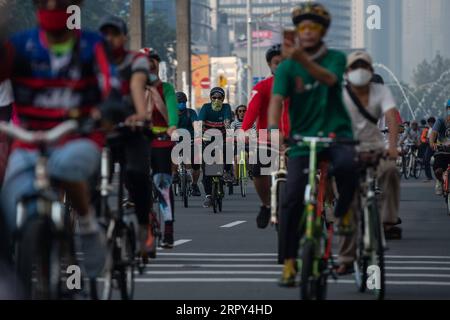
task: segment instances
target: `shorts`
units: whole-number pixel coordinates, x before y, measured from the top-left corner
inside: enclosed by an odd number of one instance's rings
[[[441,169],[446,170],[448,166],[450,163],[450,154],[442,154],[436,153],[434,156],[434,161],[433,168],[434,170]]]
[[[262,174],[263,171],[268,171],[272,164],[271,162],[266,163],[262,163],[260,155],[261,155],[261,150],[258,148],[257,154],[256,163],[252,164],[251,156],[249,160],[252,173],[252,176],[255,177],[268,176],[268,174]],[[262,152],[264,152],[264,156],[271,157],[273,152],[269,149],[268,151],[264,150]],[[263,161],[266,162],[268,161]]]
[[[86,139],[79,139],[67,143],[50,151],[50,155],[48,159],[48,169],[50,177],[55,180],[66,182],[88,182],[95,175],[99,168],[100,164],[100,151],[97,146],[93,141]],[[14,227],[14,222],[17,202],[25,196],[31,195],[35,193],[34,181],[35,175],[35,166],[38,159],[38,152],[34,150],[16,149],[11,155],[6,171],[4,184],[1,197],[3,207],[9,227]]]

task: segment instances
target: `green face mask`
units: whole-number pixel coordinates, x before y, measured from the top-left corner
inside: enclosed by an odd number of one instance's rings
[[[214,100],[212,103],[212,109],[215,111],[220,111],[222,109],[223,103],[222,101],[218,100]]]

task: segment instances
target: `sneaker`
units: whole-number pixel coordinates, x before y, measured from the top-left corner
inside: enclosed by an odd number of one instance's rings
[[[435,191],[436,195],[441,196],[443,193],[442,187],[442,183],[438,180],[436,180],[435,189]]]
[[[261,205],[260,211],[257,217],[256,221],[257,223],[257,227],[261,229],[265,229],[268,225],[270,221],[271,215],[271,211],[270,207],[266,207],[264,204],[262,207]]]
[[[203,204],[203,207],[206,208],[210,208],[212,206],[212,202],[211,197],[210,195],[207,195],[205,200]]]
[[[135,202],[130,199],[125,199],[123,202],[123,206],[126,210],[127,209],[135,208]]]
[[[201,196],[201,192],[197,184],[192,184],[192,196],[196,197],[200,197]]]
[[[296,286],[296,282],[297,270],[295,260],[286,260],[284,264],[282,275],[278,283],[280,287],[289,287],[291,288]]]
[[[395,226],[388,229],[385,229],[385,239],[388,240],[401,240],[402,238],[402,229],[398,227]]]
[[[161,244],[161,247],[167,249],[172,249],[174,246],[174,241],[173,226],[173,222],[167,222],[165,223],[164,238]]]
[[[233,178],[229,172],[225,172],[223,176],[223,179],[225,183],[231,183],[233,182]]]

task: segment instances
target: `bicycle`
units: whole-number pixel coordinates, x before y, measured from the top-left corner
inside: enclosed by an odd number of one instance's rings
[[[22,197],[16,205],[16,229],[13,236],[14,250],[13,256],[17,273],[22,283],[17,285],[23,290],[26,298],[51,300],[69,298],[73,298],[78,291],[71,292],[67,289],[65,276],[62,276],[70,265],[79,265],[75,255],[74,232],[71,218],[62,201],[61,193],[52,186],[47,167],[47,163],[49,155],[49,148],[68,135],[79,129],[78,121],[69,120],[46,132],[31,132],[8,123],[0,123],[0,131],[17,140],[38,146],[38,159],[35,166],[35,176],[34,185],[36,190],[33,194]],[[35,210],[31,209],[35,204]]]
[[[247,194],[248,175],[247,174],[246,154],[245,150],[241,150],[240,152],[240,156],[238,166],[238,180],[242,197],[245,198]]]
[[[286,149],[285,152],[279,153],[279,163],[278,167],[279,169],[271,174],[271,224],[275,225],[277,233],[278,243],[278,263],[283,265],[284,261],[283,251],[284,245],[281,239],[285,239],[281,235],[281,216],[282,196],[285,192],[287,179],[287,156],[289,149]]]
[[[449,214],[450,216],[450,163],[447,168],[443,173],[443,181],[442,186],[443,192],[442,194],[446,203],[448,216]],[[434,154],[433,158],[439,155],[450,155],[449,149],[443,146],[438,146],[438,151]]]
[[[177,168],[179,178],[179,182],[173,185],[174,194],[177,196],[181,196],[185,208],[188,208],[189,197],[192,195],[192,177],[190,173],[188,171],[184,162],[180,160],[180,164],[178,166],[178,170]]]
[[[416,145],[412,143],[407,145],[408,147],[408,160],[406,164],[407,168],[407,173],[409,177],[413,177],[417,179],[419,179],[422,171],[422,166],[419,158],[418,157],[418,149]]]
[[[136,267],[141,274],[148,261],[146,257],[140,257],[136,259],[136,226],[132,219],[130,213],[125,211],[124,205],[125,195],[125,177],[124,162],[125,160],[121,154],[115,160],[118,165],[117,170],[118,179],[117,204],[115,210],[111,210],[110,201],[113,192],[112,177],[114,173],[112,169],[114,163],[111,154],[111,147],[119,151],[124,142],[123,135],[128,133],[130,129],[122,123],[117,125],[115,131],[107,136],[107,143],[103,149],[101,158],[100,209],[99,216],[105,220],[104,226],[106,231],[107,241],[107,254],[103,277],[103,284],[101,295],[101,300],[111,300],[113,289],[119,289],[122,300],[129,300],[133,298],[134,290],[134,276]],[[94,300],[98,300],[97,279],[90,279],[91,297]],[[116,281],[117,286],[113,285]],[[144,123],[139,126],[143,127]]]
[[[224,189],[225,181],[224,183],[223,176],[224,172],[223,165],[215,164],[211,164],[209,165],[205,165],[205,175],[211,177],[212,177],[212,189],[211,200],[214,213],[222,212],[223,207]]]
[[[356,284],[360,292],[364,292],[367,288],[368,270],[368,266],[377,266],[379,270],[379,287],[373,290],[377,300],[383,300],[385,295],[385,261],[384,252],[386,249],[386,243],[382,223],[380,216],[378,200],[377,181],[376,173],[382,154],[373,152],[360,154],[360,186],[357,199],[358,207],[357,247],[356,258],[354,265],[354,275]]]
[[[305,190],[304,199],[305,209],[300,222],[300,228],[302,236],[300,242],[301,251],[299,264],[301,272],[300,295],[303,300],[324,300],[326,297],[328,276],[332,276],[337,281],[337,277],[333,268],[334,262],[331,250],[332,239],[334,230],[333,225],[334,224],[327,222],[324,207],[326,188],[328,177],[328,162],[323,162],[317,163],[317,148],[322,147],[327,148],[335,144],[357,144],[355,141],[346,139],[325,138],[319,137],[308,137],[294,136],[293,139],[298,146],[308,147],[309,151],[309,159],[308,182]],[[317,174],[319,168],[320,174],[318,182],[317,180]]]

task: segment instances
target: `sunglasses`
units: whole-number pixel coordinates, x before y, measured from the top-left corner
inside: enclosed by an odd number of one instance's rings
[[[212,101],[217,100],[223,101],[224,99],[224,97],[220,96],[214,96],[210,98],[212,99],[210,100],[214,100]]]
[[[308,30],[312,31],[319,32],[323,31],[323,26],[317,23],[311,23],[309,24],[304,24],[300,25],[296,28],[298,32],[303,33],[307,31]]]
[[[236,111],[239,113],[244,113],[247,111],[244,109]]]

